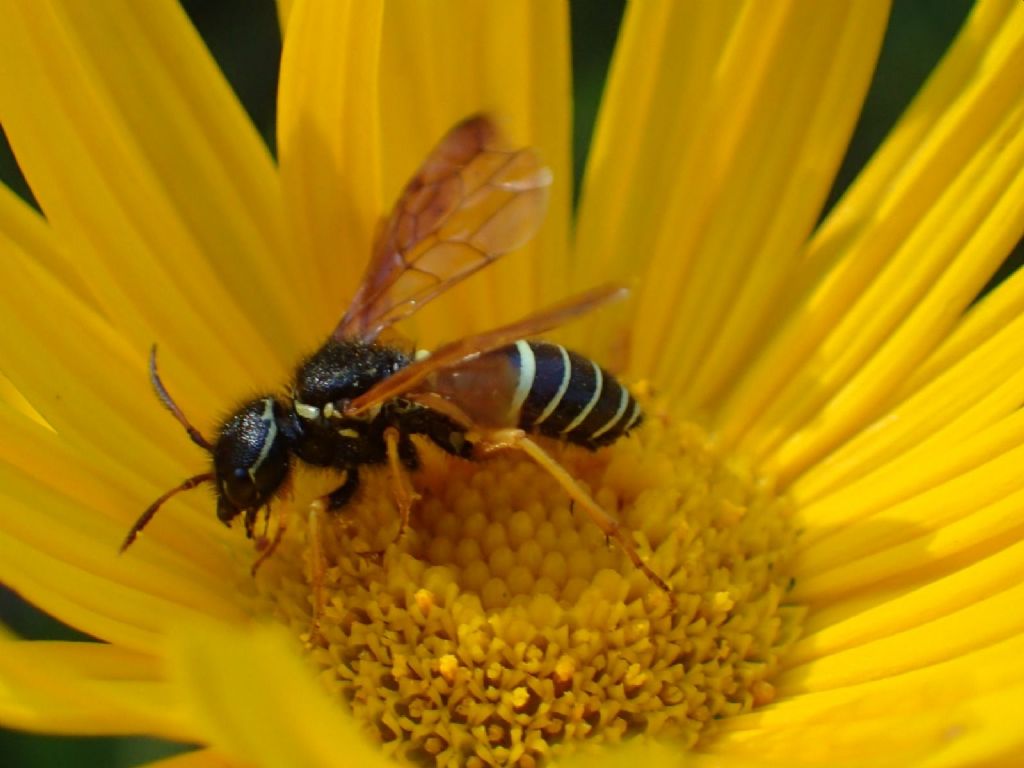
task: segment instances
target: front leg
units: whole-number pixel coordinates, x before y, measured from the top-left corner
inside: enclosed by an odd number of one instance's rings
[[[312,617],[309,641],[310,648],[322,642],[321,621],[326,603],[325,584],[327,572],[327,564],[323,541],[324,515],[329,514],[337,514],[352,498],[359,486],[359,475],[356,467],[350,466],[345,469],[346,475],[344,482],[333,491],[317,499],[310,504],[307,533],[310,545],[310,580],[312,591]]]
[[[324,585],[327,580],[327,555],[324,549],[324,528],[326,524],[325,515],[330,514],[335,515],[351,500],[359,486],[359,471],[354,467],[345,467],[345,481],[326,496],[317,499],[309,505],[309,520],[306,533],[309,538],[309,583],[312,588],[312,606],[313,612],[308,642],[310,647],[321,644],[325,638],[321,633],[321,624],[327,599]]]
[[[346,477],[342,485],[325,496],[325,505],[328,512],[336,513],[349,502],[357,490],[359,485],[359,479],[358,468],[351,466],[346,469]]]

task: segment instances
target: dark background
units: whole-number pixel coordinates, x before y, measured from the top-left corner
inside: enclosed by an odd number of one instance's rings
[[[876,74],[862,115],[829,200],[834,202],[875,150],[957,32],[972,4],[972,0],[896,0]],[[187,0],[183,4],[270,146],[274,144],[274,108],[280,44],[273,0]],[[605,75],[622,13],[622,0],[573,0],[573,60],[576,104],[574,134],[577,175],[582,169]],[[69,738],[30,735],[0,729],[0,765],[21,768],[40,766],[107,766],[114,768],[133,766],[181,751],[185,747],[144,738]],[[0,586],[0,621],[23,637],[74,639],[82,636],[46,617]],[[5,144],[0,140],[0,179],[26,197],[30,195]],[[1020,263],[1023,249],[1019,246],[999,274],[1006,275]]]

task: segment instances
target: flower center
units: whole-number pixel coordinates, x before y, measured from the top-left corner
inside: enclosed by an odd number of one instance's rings
[[[546,473],[517,453],[469,463],[423,447],[424,466],[413,479],[421,498],[404,538],[393,543],[398,524],[386,470],[364,470],[362,490],[324,532],[327,602],[310,656],[332,693],[342,699],[392,755],[425,765],[534,765],[568,753],[583,741],[614,742],[635,734],[659,735],[693,746],[708,721],[748,710],[773,698],[770,680],[782,654],[798,635],[801,610],[783,605],[789,581],[787,562],[795,537],[790,503],[736,461],[716,454],[701,428],[660,416],[654,403],[642,428],[600,452],[546,445],[556,457],[621,524],[648,565],[672,586],[676,605],[626,558]],[[267,610],[307,638],[311,622],[310,548],[301,534],[287,538],[256,581]],[[384,549],[381,558],[359,554]]]

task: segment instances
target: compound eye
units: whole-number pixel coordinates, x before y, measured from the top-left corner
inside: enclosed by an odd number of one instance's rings
[[[223,490],[227,500],[237,511],[251,508],[257,505],[259,494],[256,486],[245,467],[237,466],[229,471],[224,479]]]

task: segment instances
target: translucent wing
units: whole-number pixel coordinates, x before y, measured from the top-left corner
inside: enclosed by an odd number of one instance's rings
[[[455,341],[441,347],[426,358],[415,362],[380,382],[352,402],[346,410],[346,415],[354,415],[387,400],[411,391],[433,373],[441,369],[450,368],[523,338],[536,335],[557,327],[578,316],[610,302],[623,299],[628,295],[628,290],[622,286],[606,285],[585,292],[508,325]]]
[[[474,116],[455,126],[439,143],[403,191],[388,219],[381,224],[367,270],[353,302],[333,333],[335,338],[375,339],[383,329],[408,316],[447,289],[532,238],[546,210],[551,174],[531,148],[505,149],[491,120],[485,116]]]

